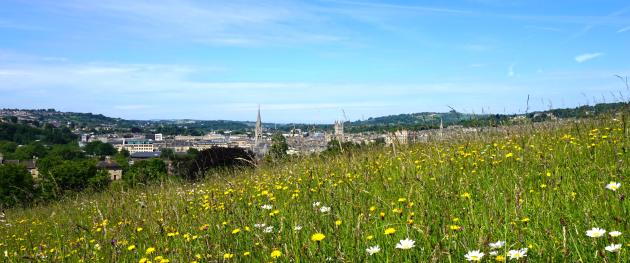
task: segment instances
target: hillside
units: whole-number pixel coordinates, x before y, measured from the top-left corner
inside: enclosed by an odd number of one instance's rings
[[[534,121],[544,121],[553,118],[583,118],[617,111],[628,106],[628,103],[618,102],[616,103],[602,103],[594,105],[586,105],[573,108],[564,108],[530,112],[526,114],[479,114],[463,113],[452,110],[448,112],[426,112],[375,117],[371,117],[365,120],[346,121],[344,125],[347,132],[353,133],[360,132],[377,132],[394,131],[402,129],[416,130],[435,129],[439,128],[441,122],[445,128],[452,125],[473,126],[495,126],[511,124],[513,119],[519,116],[526,117]],[[60,112],[53,109],[36,110],[2,109],[0,113],[0,119],[14,116],[24,121],[31,122],[50,123],[58,126],[70,123],[72,128],[81,128],[85,131],[98,133],[113,132],[130,132],[162,133],[166,135],[199,135],[214,131],[231,131],[237,133],[251,132],[254,122],[242,121],[220,120],[126,120],[118,118],[111,118],[100,114],[65,112]],[[265,122],[262,127],[287,132],[295,128],[305,131],[332,131],[333,125],[328,124],[272,123]]]
[[[178,262],[318,262],[322,261],[347,262],[462,262],[479,250],[484,260],[522,262],[629,262],[630,256],[626,247],[630,226],[625,218],[630,217],[628,148],[630,134],[624,121],[628,115],[619,115],[564,122],[547,122],[496,129],[483,134],[464,135],[460,138],[392,148],[378,148],[332,156],[306,157],[275,165],[265,165],[256,169],[235,171],[216,171],[205,181],[193,184],[165,183],[144,188],[111,190],[102,194],[81,196],[47,206],[25,209],[9,209],[0,220],[0,248],[8,262],[27,260],[41,261]],[[604,228],[607,232],[603,234],[591,228]]]

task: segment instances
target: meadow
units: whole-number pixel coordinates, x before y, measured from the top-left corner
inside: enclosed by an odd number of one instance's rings
[[[629,133],[621,115],[610,115],[591,119],[533,124],[495,129],[416,144],[378,147],[331,156],[316,156],[296,158],[280,164],[267,164],[254,169],[214,172],[204,181],[196,183],[165,182],[140,188],[111,190],[102,193],[75,197],[51,204],[27,209],[13,208],[0,215],[0,262],[360,262],[461,262],[465,261],[506,262],[630,262],[630,204],[627,199],[630,174],[628,153]]]

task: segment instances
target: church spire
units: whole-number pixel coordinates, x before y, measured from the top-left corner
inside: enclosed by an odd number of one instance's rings
[[[260,110],[260,104],[258,107],[258,111],[256,123],[255,128],[255,144],[256,146],[260,143],[262,142],[262,126]]]

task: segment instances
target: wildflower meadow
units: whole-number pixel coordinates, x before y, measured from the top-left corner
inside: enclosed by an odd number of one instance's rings
[[[69,197],[62,201],[30,208],[13,208],[0,213],[0,262],[466,262],[630,262],[630,220],[628,147],[630,141],[624,115],[618,114],[587,119],[559,121],[497,128],[409,145],[397,145],[344,152],[334,156],[311,156],[294,158],[286,162],[233,171],[219,170],[211,172],[205,180],[195,183],[169,181],[137,188],[114,187],[106,192]]]

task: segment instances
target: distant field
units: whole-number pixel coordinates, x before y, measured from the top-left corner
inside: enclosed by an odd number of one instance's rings
[[[346,153],[333,157],[309,157],[274,166],[222,174],[197,184],[166,183],[128,191],[114,190],[96,195],[67,200],[44,207],[8,210],[0,220],[0,258],[2,262],[47,261],[89,262],[102,261],[131,262],[365,262],[461,262],[467,260],[527,262],[630,262],[629,133],[622,118],[609,116],[604,118],[516,127],[480,134],[469,134],[456,139]],[[601,228],[607,231],[602,234],[591,228]]]

